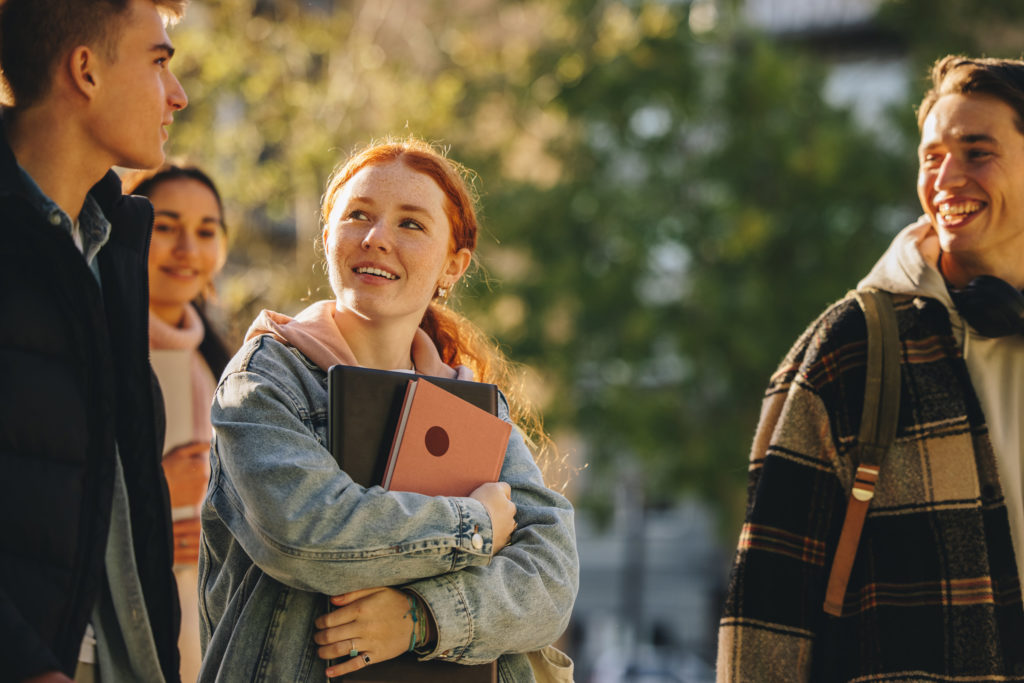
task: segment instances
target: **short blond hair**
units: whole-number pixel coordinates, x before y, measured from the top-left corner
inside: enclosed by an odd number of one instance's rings
[[[161,14],[169,24],[173,24],[180,20],[184,16],[189,0],[153,0]]]

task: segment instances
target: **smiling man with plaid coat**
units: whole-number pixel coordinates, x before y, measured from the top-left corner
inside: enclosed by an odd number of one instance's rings
[[[801,336],[770,381],[751,454],[749,500],[719,634],[718,681],[1024,681],[1024,610],[1018,566],[1024,566],[1024,441],[1020,430],[1024,419],[1024,223],[1024,62],[946,57],[933,67],[933,87],[920,106],[919,194],[926,217],[902,231],[862,284],[891,293],[899,330],[901,392],[895,443],[884,460],[838,616],[823,611],[826,587],[853,482],[866,374],[866,327],[864,313],[851,297],[832,306]]]

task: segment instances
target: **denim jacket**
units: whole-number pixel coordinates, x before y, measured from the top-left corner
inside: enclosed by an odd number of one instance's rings
[[[525,653],[552,643],[566,628],[578,585],[578,563],[571,506],[565,498],[547,488],[520,434],[513,429],[500,478],[511,485],[519,525],[510,544],[493,557],[490,519],[482,504],[471,498],[429,496],[357,486],[337,465],[327,448],[328,395],[326,374],[300,352],[266,335],[248,340],[228,366],[214,397],[210,487],[202,511],[202,541],[199,560],[200,628],[204,659],[199,681],[324,681],[325,663],[315,654],[314,619],[325,610],[325,597],[377,585],[403,586],[418,593],[432,613],[437,625],[437,647],[423,658],[475,664],[498,660],[500,681],[534,681]],[[498,415],[508,420],[508,408],[502,396]],[[473,547],[474,533],[483,536],[483,547]]]

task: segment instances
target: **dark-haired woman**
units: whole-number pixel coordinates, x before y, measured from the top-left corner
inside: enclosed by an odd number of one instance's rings
[[[125,192],[149,197],[154,209],[154,225],[149,253],[150,346],[152,363],[164,394],[167,425],[163,465],[169,488],[174,522],[174,568],[181,603],[182,625],[179,640],[182,680],[189,683],[196,681],[201,660],[198,623],[197,564],[200,532],[199,505],[206,491],[209,477],[209,450],[212,431],[209,417],[215,384],[231,355],[205,318],[205,306],[213,281],[226,259],[226,234],[220,195],[212,180],[197,168],[167,165],[155,171],[132,173],[124,178]]]

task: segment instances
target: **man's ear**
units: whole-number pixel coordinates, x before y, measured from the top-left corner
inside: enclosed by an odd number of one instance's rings
[[[96,53],[86,46],[78,46],[70,52],[68,59],[65,63],[70,81],[75,91],[90,100],[94,97],[99,84],[99,77],[100,61]]]

